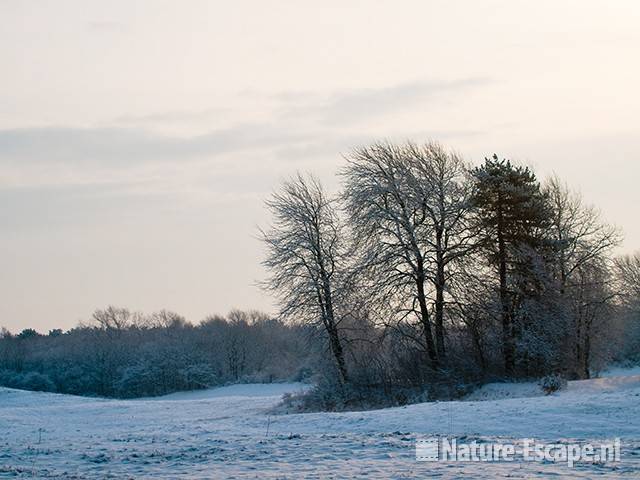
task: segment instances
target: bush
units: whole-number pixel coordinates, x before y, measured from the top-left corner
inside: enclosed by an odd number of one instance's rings
[[[558,374],[552,374],[544,377],[540,380],[539,384],[542,389],[547,396],[555,392],[565,389],[567,386],[567,380]]]
[[[48,375],[37,372],[27,372],[23,377],[21,383],[22,388],[26,390],[38,391],[51,392],[56,392],[56,387],[55,385]]]
[[[416,388],[397,386],[367,385],[350,383],[343,385],[326,378],[320,378],[315,386],[304,392],[284,395],[282,404],[276,408],[275,413],[295,413],[329,411],[356,411],[401,406],[420,401],[420,389]]]
[[[35,391],[53,392],[57,391],[55,384],[48,375],[37,372],[31,372],[21,373],[9,370],[0,370],[0,385],[6,386],[12,388]]]

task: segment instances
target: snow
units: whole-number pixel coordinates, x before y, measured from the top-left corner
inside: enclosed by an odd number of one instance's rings
[[[602,372],[601,377],[610,377],[631,376],[635,376],[640,375],[640,366],[635,366],[630,368],[620,367],[614,367]]]
[[[583,393],[612,392],[625,389],[640,389],[640,367],[629,369],[617,368],[604,373],[602,377],[594,379],[568,382],[567,392]],[[512,398],[527,398],[544,396],[545,394],[537,382],[504,382],[502,383],[488,383],[465,397],[466,401],[498,400]]]
[[[640,474],[640,375],[626,372],[591,380],[569,383],[567,390],[548,396],[539,396],[534,384],[492,384],[462,401],[429,403],[365,412],[274,415],[270,413],[284,393],[308,388],[301,384],[237,385],[202,391],[179,393],[152,399],[122,400],[94,399],[0,388],[0,477],[71,478],[393,478],[545,478],[564,474],[576,478],[638,478]],[[622,462],[618,464],[568,466],[554,463],[417,463],[414,456],[415,439],[437,434],[450,435],[483,441],[528,438],[557,442],[594,441],[621,437],[623,442]]]
[[[592,393],[603,392],[614,392],[628,389],[635,390],[640,389],[640,374],[628,374],[630,375],[614,376],[608,376],[594,379],[569,382],[568,391],[576,393],[583,393],[588,392]]]
[[[255,397],[276,396],[280,397],[286,393],[298,393],[310,388],[310,385],[301,383],[273,383],[271,384],[237,384],[204,390],[200,390],[185,392],[178,392],[163,396],[143,400],[178,400],[182,401],[191,400],[199,400],[223,397]]]
[[[545,394],[537,383],[521,382],[516,383],[492,383],[484,385],[465,397],[465,400],[470,401],[495,400],[510,398],[527,398],[541,396]]]

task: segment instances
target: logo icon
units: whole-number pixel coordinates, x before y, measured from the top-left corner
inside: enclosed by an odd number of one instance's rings
[[[438,438],[429,438],[425,439],[416,441],[416,460],[419,461],[431,462],[435,462],[439,460],[439,443]]]

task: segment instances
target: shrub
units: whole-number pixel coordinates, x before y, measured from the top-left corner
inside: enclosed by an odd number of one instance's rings
[[[552,374],[544,377],[540,380],[539,384],[543,391],[548,395],[566,388],[567,386],[567,380],[558,374]]]
[[[304,392],[284,395],[282,404],[275,409],[275,413],[296,413],[326,411],[357,411],[400,406],[421,401],[419,397],[421,391],[417,388],[398,386],[367,385],[350,383],[345,385],[341,385],[330,379],[321,377],[314,386]]]

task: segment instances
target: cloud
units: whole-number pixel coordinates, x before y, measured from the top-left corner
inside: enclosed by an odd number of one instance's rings
[[[171,111],[123,117],[114,122],[115,126],[74,127],[58,126],[0,130],[0,164],[3,168],[0,188],[66,186],[72,189],[79,185],[121,185],[104,192],[110,196],[132,194],[132,179],[139,183],[134,190],[150,193],[188,191],[193,195],[194,185],[206,177],[208,184],[222,190],[230,175],[259,175],[264,183],[264,175],[299,168],[331,168],[340,161],[340,155],[354,147],[382,138],[401,141],[409,138],[417,141],[477,135],[482,132],[447,127],[406,132],[398,122],[377,122],[379,128],[373,130],[360,124],[371,118],[379,119],[399,111],[420,111],[424,109],[424,101],[488,83],[487,79],[469,78],[452,81],[412,83],[376,89],[344,90],[325,93],[301,92],[263,96],[273,108],[268,115],[246,116],[246,122],[212,130],[198,135],[177,135],[150,129],[150,127],[202,120],[205,126],[207,117],[222,111],[218,108],[205,108],[193,111]],[[237,187],[247,182],[235,177],[230,183]]]
[[[89,30],[97,32],[121,32],[126,30],[126,26],[124,23],[116,21],[92,21],[88,22],[87,26]]]
[[[359,122],[383,116],[400,111],[424,107],[423,103],[427,100],[435,101],[442,98],[443,94],[451,94],[486,85],[491,83],[491,79],[483,77],[479,78],[470,78],[447,81],[416,82],[381,88],[358,89],[338,91],[328,95],[321,95],[301,92],[281,94],[276,97],[284,104],[281,115],[285,118],[315,118],[323,125],[340,125],[355,124]]]
[[[121,185],[85,184],[87,185],[64,185],[11,188],[0,188],[0,224],[3,228],[13,231],[26,228],[34,228],[51,227],[55,225],[81,225],[97,221],[102,221],[106,215],[113,216],[125,214],[140,206],[143,201],[150,206],[165,198],[155,195],[150,195],[143,198],[128,194]]]
[[[179,137],[160,134],[136,128],[76,128],[60,127],[28,128],[9,130],[0,130],[0,161],[4,164],[24,165],[28,163],[64,164],[69,165],[80,164],[116,166],[123,166],[154,161],[182,161],[225,153],[257,149],[286,144],[294,144],[305,140],[307,135],[286,129],[280,129],[270,124],[248,124],[225,129],[216,130],[206,134],[188,137]]]
[[[149,124],[154,125],[168,125],[197,122],[209,122],[214,119],[227,116],[231,113],[231,109],[227,108],[207,108],[198,110],[181,110],[158,112],[141,115],[123,115],[114,119],[112,123],[123,125],[145,125]]]
[[[414,130],[402,133],[392,132],[384,136],[367,133],[335,136],[328,138],[311,140],[303,144],[286,145],[277,150],[278,158],[295,162],[306,161],[311,166],[318,166],[318,161],[323,158],[338,158],[343,155],[349,154],[354,148],[367,145],[373,142],[384,140],[395,142],[404,142],[409,140],[420,143],[425,141],[469,137],[481,135],[483,131],[471,130]]]
[[[244,118],[258,116],[262,122],[266,120],[288,128],[299,129],[301,125],[312,125],[324,129],[336,126],[355,126],[359,123],[403,111],[421,111],[442,101],[454,101],[459,94],[492,83],[492,79],[485,77],[471,77],[446,81],[420,81],[379,88],[341,89],[326,92],[314,91],[292,91],[269,94],[253,90],[243,90],[233,101],[233,107],[212,107],[190,110],[172,110],[133,115],[123,115],[114,119],[112,124],[122,126],[173,127],[183,125],[208,124],[240,115]],[[258,114],[257,110],[261,110],[262,115]]]

